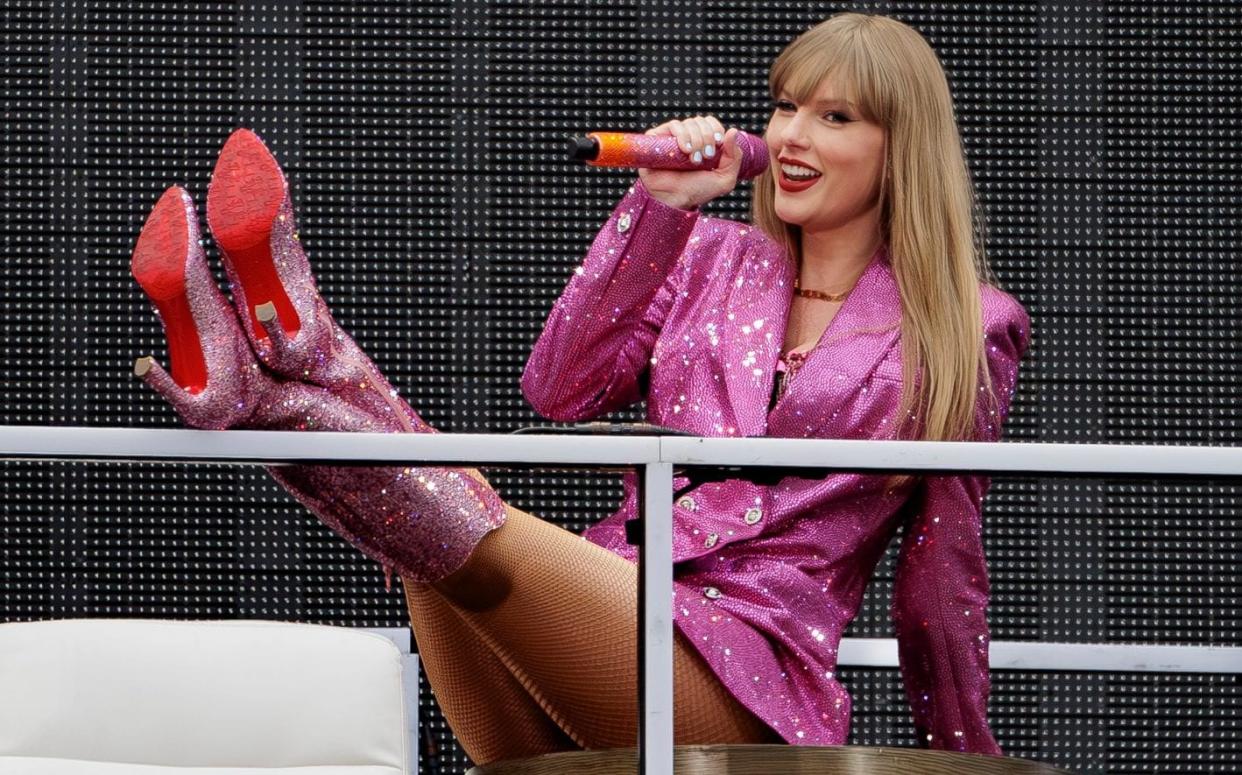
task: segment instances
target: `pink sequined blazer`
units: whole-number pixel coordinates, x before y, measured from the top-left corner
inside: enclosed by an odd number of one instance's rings
[[[903,675],[921,743],[939,748],[999,754],[985,716],[989,688],[987,606],[989,587],[980,534],[980,513],[988,479],[969,476],[930,477],[892,492],[884,476],[839,474],[816,480],[787,478],[771,486],[735,481],[702,484],[676,500],[674,511],[675,623],[737,699],[791,744],[843,744],[848,736],[851,698],[836,677],[838,642],[858,609],[865,586],[892,536],[905,524],[892,607]],[[649,421],[706,436],[891,439],[902,388],[899,294],[886,256],[876,256],[776,405],[768,408],[790,302],[794,268],[774,242],[752,226],[664,206],[637,182],[619,203],[552,310],[521,378],[524,394],[536,410],[555,421],[576,421],[596,417],[646,398]],[[1029,318],[1015,299],[988,285],[981,290],[988,362],[998,402],[981,401],[976,421],[979,439],[997,440],[1028,339]],[[636,512],[632,479],[621,509],[586,532],[587,539],[633,561],[637,553],[624,540],[623,523]]]

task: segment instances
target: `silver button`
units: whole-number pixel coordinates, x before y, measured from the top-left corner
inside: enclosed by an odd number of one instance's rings
[[[756,507],[752,507],[745,512],[744,521],[749,525],[753,525],[759,522],[763,518],[763,513],[761,509]]]
[[[676,501],[676,505],[682,508],[693,511],[695,508],[695,501],[689,496],[684,496]]]
[[[704,547],[709,548],[715,546],[718,541],[719,537],[718,533],[710,533],[706,538],[704,542]]]
[[[703,589],[703,595],[708,598],[714,600],[721,598],[723,594],[717,588],[708,586]]]
[[[632,220],[630,213],[626,212],[620,215],[617,222],[617,231],[620,233],[624,233],[630,228]]]

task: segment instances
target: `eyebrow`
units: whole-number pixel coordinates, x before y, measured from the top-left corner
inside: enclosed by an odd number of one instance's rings
[[[830,98],[815,101],[815,106],[820,109],[829,107],[844,106],[849,109],[854,110],[858,109],[856,105],[844,99],[838,98]]]
[[[857,105],[842,98],[830,98],[817,100],[813,103],[816,109],[823,109],[833,107],[843,106],[851,110],[858,111]],[[777,98],[794,99],[786,91],[782,90]]]

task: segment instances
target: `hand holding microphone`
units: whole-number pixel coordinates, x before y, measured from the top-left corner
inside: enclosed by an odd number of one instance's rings
[[[669,121],[642,134],[596,133],[576,141],[573,157],[596,166],[639,168],[644,185],[653,196],[668,205],[691,210],[732,190],[739,179],[752,178],[768,167],[768,151],[764,139],[732,129],[726,130],[716,118],[708,116]]]

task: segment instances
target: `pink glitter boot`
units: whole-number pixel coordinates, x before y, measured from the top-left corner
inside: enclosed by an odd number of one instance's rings
[[[254,132],[239,128],[229,137],[219,155],[208,192],[207,215],[211,232],[220,250],[243,327],[262,363],[284,378],[312,383],[333,390],[338,396],[374,415],[396,423],[402,431],[424,431],[430,429],[406,404],[354,341],[337,325],[319,293],[299,237],[287,180],[274,157]]]
[[[496,492],[461,469],[413,467],[342,467],[301,465],[269,468],[269,473],[291,494],[334,531],[387,570],[395,569],[403,578],[419,582],[437,581],[463,566],[478,542],[505,522],[505,506]]]
[[[166,190],[150,213],[130,258],[132,274],[154,305],[168,341],[172,375],[167,374],[151,356],[136,360],[134,372],[171,403],[187,425],[197,428],[218,429],[242,426],[276,391],[275,381],[260,369],[237,324],[235,315],[216,285],[204,257],[192,199],[186,191],[175,186]]]
[[[274,378],[257,364],[230,305],[216,286],[201,247],[192,199],[184,190],[174,186],[166,191],[150,214],[135,246],[131,266],[135,278],[154,304],[170,344],[171,376],[150,357],[137,359],[134,372],[169,401],[188,426],[209,429],[233,428],[381,432],[398,432],[406,429],[391,413],[375,417],[323,387]],[[273,477],[319,518],[370,557],[416,581],[434,581],[461,567],[479,540],[504,522],[505,506],[495,492],[460,469],[383,467],[282,466],[268,468]]]

